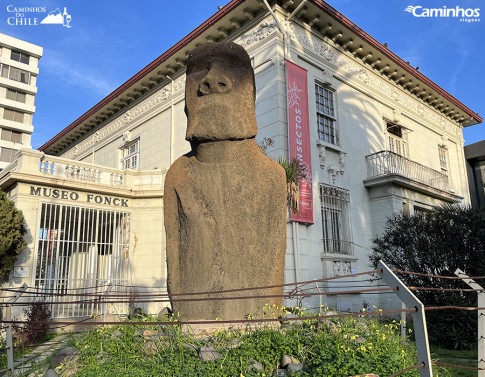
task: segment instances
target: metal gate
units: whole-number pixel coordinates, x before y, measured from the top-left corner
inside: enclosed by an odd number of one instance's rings
[[[112,293],[123,291],[126,284],[130,230],[130,214],[125,212],[48,203],[42,203],[40,224],[37,236],[37,243],[35,283],[38,293],[52,303],[52,317],[84,317],[99,313],[101,308],[97,301]],[[120,314],[127,311],[124,305],[113,309]]]

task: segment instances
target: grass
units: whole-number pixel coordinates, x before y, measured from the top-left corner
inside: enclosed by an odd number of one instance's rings
[[[477,350],[454,350],[446,349],[434,346],[431,346],[432,359],[437,362],[452,365],[458,365],[468,367],[477,368]],[[453,377],[477,377],[477,371],[473,371],[462,369],[447,368],[448,376]]]
[[[76,376],[174,376],[253,377],[272,376],[279,369],[282,356],[289,355],[305,365],[305,369],[291,375],[300,377],[319,376],[338,377],[369,373],[376,373],[382,376],[387,376],[416,363],[416,351],[413,344],[399,336],[399,323],[361,317],[347,317],[324,322],[302,320],[302,323],[284,326],[280,329],[262,327],[246,331],[233,329],[216,332],[209,336],[201,338],[175,324],[167,326],[121,324],[97,328],[73,339],[71,344],[81,352],[76,365],[69,367],[76,368]],[[203,362],[199,356],[199,351],[206,346],[212,346],[220,356],[217,360]],[[419,376],[417,369],[406,373],[406,377]],[[261,364],[259,369],[253,367],[254,360]]]

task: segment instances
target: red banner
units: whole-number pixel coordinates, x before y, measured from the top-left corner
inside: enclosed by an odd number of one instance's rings
[[[313,206],[312,175],[309,120],[308,105],[308,96],[307,71],[301,67],[289,61],[286,61],[287,85],[287,102],[288,124],[289,157],[291,161],[294,157],[307,166],[307,177],[300,184],[299,210],[297,214],[291,211],[290,219],[297,222],[313,224]]]

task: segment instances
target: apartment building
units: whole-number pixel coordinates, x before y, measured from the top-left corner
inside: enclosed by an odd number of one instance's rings
[[[441,204],[470,202],[463,148],[463,127],[483,122],[481,117],[322,0],[272,1],[269,9],[266,3],[256,0],[232,0],[209,19],[44,144],[39,151],[24,150],[18,160],[0,173],[0,185],[24,212],[29,229],[29,244],[8,283],[13,286],[25,283],[41,292],[47,290],[61,293],[79,289],[105,290],[106,297],[118,290],[136,286],[136,292],[166,292],[165,237],[163,218],[163,184],[166,172],[174,160],[191,149],[185,140],[186,120],[184,109],[185,65],[188,53],[198,44],[231,41],[243,45],[252,59],[256,80],[256,112],[259,130],[258,139],[270,138],[273,142],[266,152],[273,158],[290,155],[297,145],[304,149],[310,173],[301,200],[302,215],[288,220],[285,279],[287,283],[368,272],[372,238],[381,233],[388,217],[399,211],[427,211]],[[390,296],[355,294],[323,297],[323,303],[348,311],[359,311],[364,300],[383,309],[399,306]],[[94,305],[72,303],[56,304],[55,317],[86,316],[99,309]],[[307,307],[319,307],[321,295],[305,298],[302,304]],[[143,305],[144,312],[157,313],[167,302]],[[347,287],[321,286],[314,288],[334,293]],[[116,314],[126,309],[116,307]],[[294,112],[297,103],[301,113]]]
[[[0,33],[0,170],[4,168],[10,163],[15,160],[17,151],[22,148],[31,148],[31,136],[34,130],[33,121],[33,116],[35,112],[35,97],[37,93],[37,86],[36,82],[39,71],[38,64],[43,52],[41,47],[7,35]]]

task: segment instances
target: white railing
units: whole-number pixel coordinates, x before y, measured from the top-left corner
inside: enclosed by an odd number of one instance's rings
[[[120,187],[124,187],[124,175],[120,172],[113,171],[114,169],[95,167],[89,164],[84,167],[82,163],[68,164],[58,160],[54,157],[50,157],[48,158],[44,158],[40,160],[39,167],[39,172],[69,179],[83,182],[102,183]]]
[[[375,178],[393,175],[400,176],[442,191],[450,192],[449,180],[447,175],[392,152],[388,151],[382,151],[380,152],[366,156],[368,174],[368,178]]]

